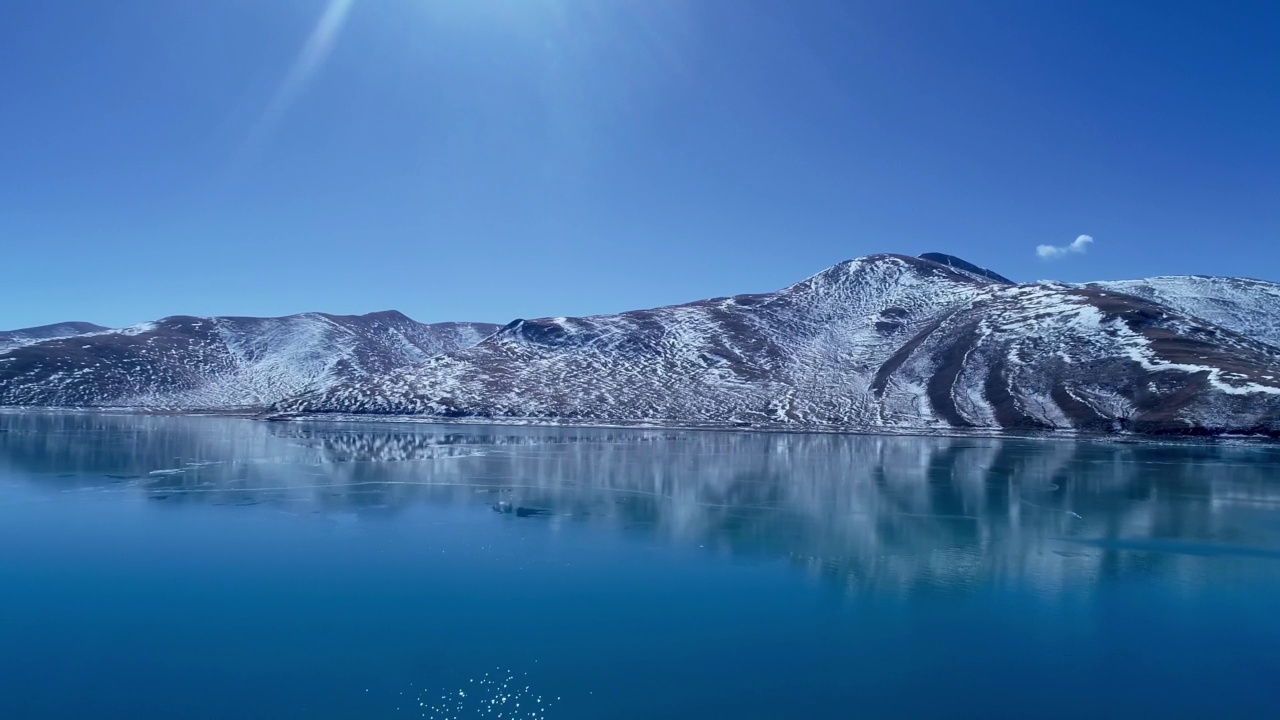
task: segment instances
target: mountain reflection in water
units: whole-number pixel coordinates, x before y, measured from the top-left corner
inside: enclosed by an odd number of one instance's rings
[[[1280,504],[1280,451],[1266,446],[1166,445],[928,437],[894,437],[592,429],[328,423],[264,423],[224,418],[0,413],[0,468],[11,466],[49,490],[120,493],[152,499],[156,513],[173,504],[262,505],[298,514],[340,514],[373,521],[419,502],[484,508],[501,503],[546,511],[513,521],[610,528],[749,557],[787,559],[854,592],[1009,582],[1049,591],[1130,574],[1154,573],[1203,580],[1208,556],[1276,557],[1280,532],[1271,512]],[[1230,572],[1231,565],[1215,562],[1214,573]]]

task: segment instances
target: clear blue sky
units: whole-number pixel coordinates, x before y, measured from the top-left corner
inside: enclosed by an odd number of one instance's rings
[[[421,320],[490,320],[608,312],[784,286],[841,260],[876,252],[948,251],[1018,279],[1088,280],[1185,272],[1280,278],[1280,3],[999,2],[750,0],[3,0],[0,17],[0,329],[75,319],[117,326],[173,314],[275,315],[314,310],[351,314],[395,307]],[[1038,244],[1066,245],[1083,233],[1095,237],[1087,251],[1043,260]]]

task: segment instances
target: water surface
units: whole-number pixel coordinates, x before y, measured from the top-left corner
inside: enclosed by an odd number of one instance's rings
[[[1280,717],[1280,451],[1270,447],[1152,446],[1080,442],[380,424],[268,423],[222,418],[0,413],[0,718],[406,718],[410,717],[667,718],[1206,718]]]

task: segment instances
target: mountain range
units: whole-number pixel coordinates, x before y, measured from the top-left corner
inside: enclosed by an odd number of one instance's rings
[[[93,330],[51,339],[27,339],[0,350],[0,404],[154,408],[262,408],[278,417],[324,413],[405,415],[529,422],[638,423],[889,431],[991,430],[1280,435],[1280,285],[1238,278],[1174,277],[1077,285],[1053,282],[1020,284],[948,254],[930,253],[917,257],[883,254],[846,261],[778,292],[709,299],[681,305],[591,317],[520,319],[501,327],[474,323],[423,325],[395,312],[353,317],[310,314],[285,318],[172,318],[122,330]]]

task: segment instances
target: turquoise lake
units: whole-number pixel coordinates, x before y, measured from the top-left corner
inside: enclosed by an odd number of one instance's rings
[[[229,418],[36,413],[0,413],[0,718],[547,718],[1280,718],[1280,447],[1263,445],[1149,445],[1100,442],[433,425],[398,423],[271,423]]]

